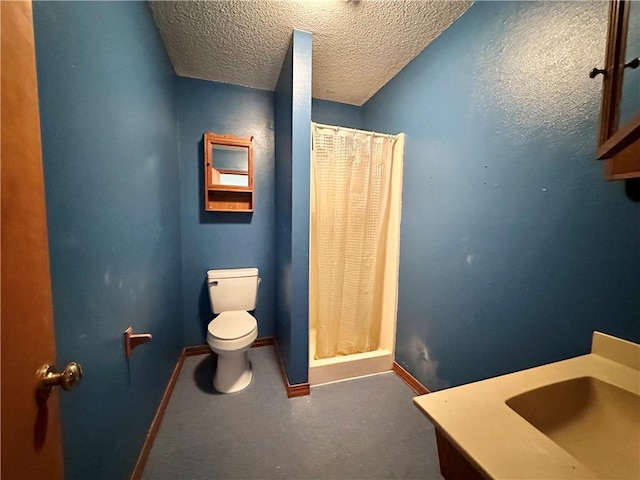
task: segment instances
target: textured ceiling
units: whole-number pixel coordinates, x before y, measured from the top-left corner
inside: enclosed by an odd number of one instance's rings
[[[313,33],[313,97],[361,106],[465,11],[472,2],[455,1],[329,0],[217,0],[213,1],[170,1],[148,2],[177,75],[268,90],[274,90],[294,28]]]

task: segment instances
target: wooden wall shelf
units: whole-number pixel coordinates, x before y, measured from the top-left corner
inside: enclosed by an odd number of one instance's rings
[[[205,210],[210,211],[225,211],[248,212],[253,212],[253,191],[242,191],[224,190],[210,189],[206,191],[205,206]]]
[[[230,135],[219,135],[207,131],[204,135],[204,207],[206,211],[220,211],[253,212],[254,206],[253,183],[253,137],[241,137]]]

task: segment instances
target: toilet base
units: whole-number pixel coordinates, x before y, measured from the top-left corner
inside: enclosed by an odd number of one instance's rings
[[[218,352],[217,366],[213,381],[213,385],[216,390],[221,393],[231,393],[238,392],[248,387],[252,380],[252,372],[251,365],[248,358],[248,348],[238,352]]]

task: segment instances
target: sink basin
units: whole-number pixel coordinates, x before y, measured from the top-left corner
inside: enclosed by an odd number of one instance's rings
[[[592,353],[416,397],[414,401],[436,427],[441,468],[444,478],[591,480],[640,479],[640,345],[599,332],[593,332]]]
[[[508,399],[506,403],[509,407],[562,448],[592,470],[605,478],[640,478],[640,396],[626,390],[592,377],[583,376],[537,388]]]

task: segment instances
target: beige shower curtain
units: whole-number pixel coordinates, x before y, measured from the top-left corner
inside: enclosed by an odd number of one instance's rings
[[[316,333],[315,359],[377,350],[380,339],[386,243],[389,216],[392,167],[395,160],[401,162],[402,150],[396,147],[394,156],[394,147],[398,140],[397,136],[393,136],[317,124],[313,124],[311,179],[310,266],[310,322]]]

